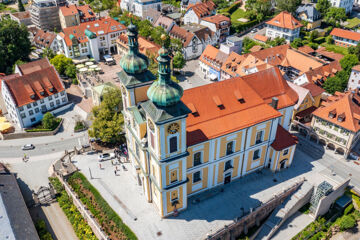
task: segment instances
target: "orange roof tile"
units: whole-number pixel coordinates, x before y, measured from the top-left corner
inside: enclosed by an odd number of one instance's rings
[[[50,67],[40,69],[28,68],[36,70],[25,74],[21,76],[17,75],[16,77],[12,78],[2,79],[6,83],[13,98],[15,102],[18,107],[23,106],[59,92],[64,91],[63,85],[54,67],[50,65]],[[41,91],[45,91],[43,95],[41,95]],[[49,90],[53,87],[53,91]],[[33,98],[30,97],[34,94]]]
[[[341,37],[347,39],[353,40],[356,41],[360,41],[360,33],[355,32],[338,28],[334,28],[331,32],[330,35],[335,36]]]
[[[210,0],[207,1],[198,3],[197,3],[193,5],[190,4],[187,9],[188,12],[191,8],[193,10],[196,15],[200,18],[202,18],[210,15],[211,13],[211,11],[215,10],[216,5],[215,4],[215,3]]]
[[[360,65],[357,65],[353,67],[352,70],[354,70],[360,72]]]
[[[322,88],[313,83],[307,83],[301,86],[301,87],[305,88],[309,90],[311,95],[314,97],[321,95],[321,94],[326,91]]]
[[[158,51],[159,51],[161,47],[153,42],[150,41],[140,36],[138,38],[138,44],[140,52],[145,55],[149,55],[150,54],[155,56],[156,58],[158,55]],[[117,42],[119,44],[123,47],[127,49],[128,49],[128,36],[125,34],[123,33],[118,37]]]
[[[43,58],[41,59],[36,61],[30,62],[20,65],[18,65],[18,67],[21,72],[21,74],[25,75],[26,74],[50,67],[52,66],[47,58]]]
[[[169,34],[171,38],[177,38],[182,40],[184,47],[187,47],[191,42],[195,35],[193,34],[195,33],[189,32],[187,30],[176,25],[174,25],[170,31]]]
[[[311,53],[315,52],[316,51],[307,45],[304,46],[300,47],[299,46],[298,51],[300,51],[308,54]]]
[[[307,79],[311,80],[316,84],[322,85],[324,83],[319,80],[322,79],[324,81],[329,77],[333,76],[334,74],[342,69],[340,64],[338,61],[334,61],[327,64],[323,65],[313,69],[309,69],[305,74],[307,78]]]
[[[79,18],[84,20],[93,18],[95,20],[96,17],[95,14],[89,5],[85,4],[87,5],[69,5],[60,7],[59,11],[60,11],[63,16],[70,16],[79,15]]]
[[[42,29],[37,29],[37,31],[33,39],[35,45],[40,46],[44,48],[50,48],[53,42],[56,37],[56,34],[51,32],[40,30]]]
[[[346,129],[356,133],[360,130],[360,118],[359,120],[360,112],[360,93],[355,93],[348,92],[344,93],[335,93],[335,96],[328,98],[320,108],[313,112],[312,114],[325,120],[333,123]],[[329,112],[336,112],[337,115],[333,118],[329,117]],[[344,121],[338,121],[338,115],[342,115],[344,116]]]
[[[285,11],[283,11],[269,21],[266,22],[267,24],[283,28],[292,29],[292,30],[303,26],[300,22],[289,13]]]
[[[263,35],[257,34],[254,36],[254,39],[259,41],[262,42],[266,42],[268,39],[269,38]]]
[[[211,67],[219,71],[221,67],[226,59],[226,54],[222,53],[219,49],[216,48],[211,45],[207,45],[207,46],[200,57],[200,61],[204,63],[204,64],[211,65]]]
[[[341,54],[328,51],[327,51],[325,47],[322,47],[318,49],[317,48],[316,52],[318,55],[322,55],[328,58],[339,61],[345,56]]]
[[[220,23],[225,22],[231,23],[230,22],[230,18],[220,14],[217,14],[217,15],[206,17],[201,19],[204,21],[210,22],[215,24],[217,28],[220,28]]]
[[[279,124],[277,128],[276,136],[274,141],[271,145],[271,147],[277,151],[279,151],[287,148],[296,144],[297,144],[298,140],[297,137],[291,134],[286,130]]]
[[[255,52],[259,51],[263,49],[263,47],[258,45],[256,45],[249,49],[250,52]]]
[[[63,29],[63,30],[65,37],[65,41],[68,46],[72,46],[72,40],[71,42],[70,35],[71,35],[75,36],[78,42],[82,43],[84,42],[88,42],[88,39],[85,34],[85,30],[87,29],[92,32],[96,34],[97,36],[109,34],[108,33],[116,32],[120,31],[125,32],[126,28],[124,25],[109,17],[105,17],[91,22],[84,22],[77,26],[74,26]]]

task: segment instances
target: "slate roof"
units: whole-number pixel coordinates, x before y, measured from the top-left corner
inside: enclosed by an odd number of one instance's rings
[[[313,4],[302,4],[304,5],[300,5],[296,10],[296,14],[298,15],[302,13],[304,13],[308,16],[306,17],[312,21],[316,21],[321,18],[321,14],[320,13],[315,7]]]

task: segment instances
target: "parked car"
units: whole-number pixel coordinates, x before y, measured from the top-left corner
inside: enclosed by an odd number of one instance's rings
[[[115,158],[115,154],[113,153],[103,153],[105,154],[101,154],[98,156],[98,160],[101,161],[111,160],[111,159]]]
[[[109,55],[105,55],[103,56],[104,58],[106,66],[107,65],[115,65],[116,63],[114,59]]]
[[[24,144],[26,145],[22,146],[22,150],[31,150],[35,148],[36,147],[32,144]]]
[[[256,33],[258,30],[255,28],[251,30],[251,33]]]

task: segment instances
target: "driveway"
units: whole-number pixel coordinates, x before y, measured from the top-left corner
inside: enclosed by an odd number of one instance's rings
[[[181,74],[176,76],[177,78],[180,82],[179,84],[183,87],[184,90],[187,89],[196,87],[212,83],[210,80],[205,80],[202,75],[200,71],[199,59],[194,59],[196,60],[191,60],[186,62],[186,64],[182,70],[181,69]]]

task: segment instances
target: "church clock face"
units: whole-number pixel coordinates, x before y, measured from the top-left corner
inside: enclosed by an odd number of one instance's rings
[[[154,131],[155,127],[154,129],[154,123],[153,125],[152,121],[148,120],[148,125],[150,130],[153,131]]]
[[[173,123],[169,125],[167,131],[169,132],[167,133],[173,134],[177,133],[180,127],[179,124],[175,123]]]

